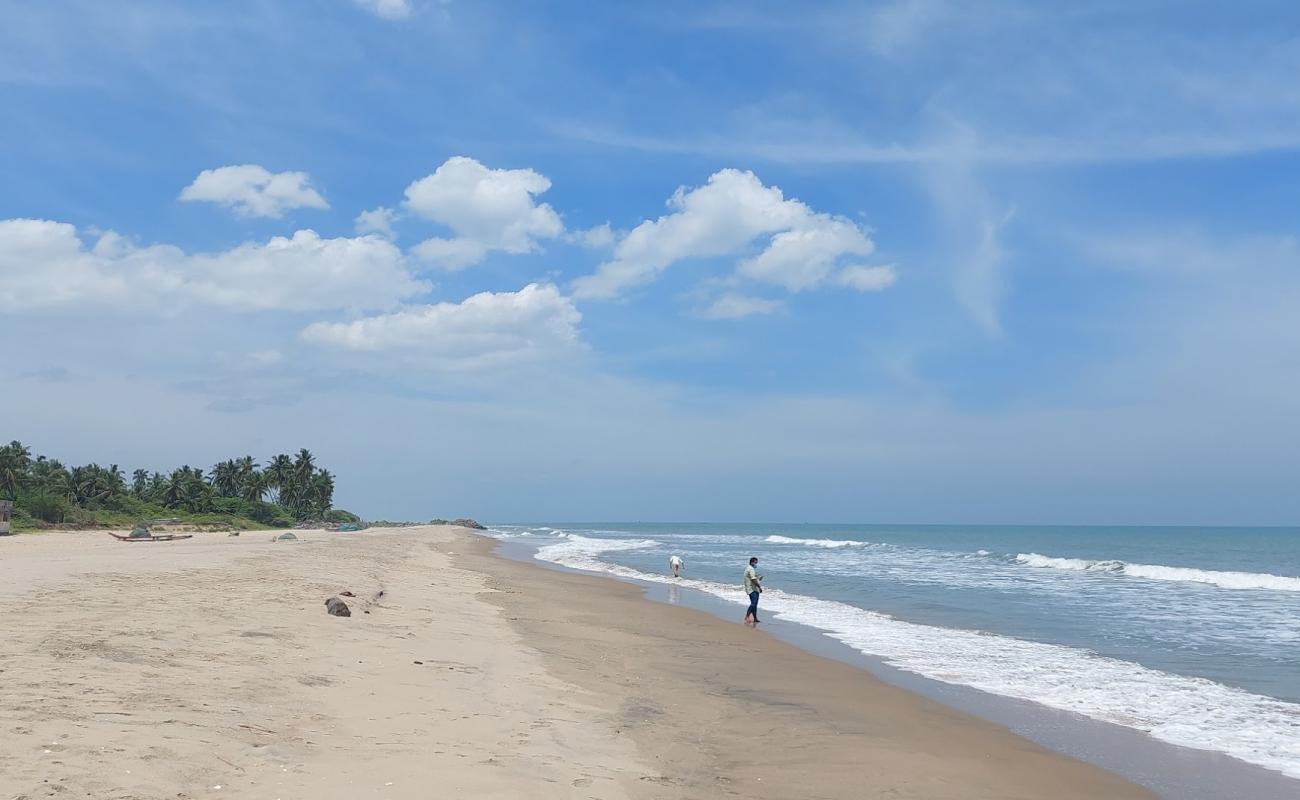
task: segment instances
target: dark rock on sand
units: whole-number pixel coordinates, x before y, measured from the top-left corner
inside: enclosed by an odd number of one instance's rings
[[[330,615],[342,617],[351,617],[351,611],[342,599],[337,596],[332,596],[324,602]]]
[[[451,521],[451,525],[458,526],[478,530],[486,530],[486,526],[485,526],[470,518],[462,518]]]

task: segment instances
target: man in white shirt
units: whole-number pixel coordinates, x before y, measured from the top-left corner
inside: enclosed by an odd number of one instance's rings
[[[669,563],[674,578],[680,577],[680,572],[684,567],[684,560],[678,555],[675,554],[670,557]]]

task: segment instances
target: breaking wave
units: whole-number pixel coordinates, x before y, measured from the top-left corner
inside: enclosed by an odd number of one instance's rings
[[[872,543],[862,541],[826,539],[809,539],[789,537],[778,535],[770,535],[764,540],[768,543],[773,544],[796,545],[833,549],[849,547],[863,547]]]
[[[1300,577],[1282,576],[1264,573],[1206,570],[1193,568],[1131,563],[1119,560],[1095,560],[1051,557],[1034,553],[1022,553],[1015,556],[1015,561],[1026,566],[1074,571],[1104,573],[1154,580],[1200,583],[1231,589],[1257,589],[1293,592],[1300,592]]]

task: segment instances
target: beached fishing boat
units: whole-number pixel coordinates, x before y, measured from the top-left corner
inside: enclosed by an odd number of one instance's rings
[[[144,523],[138,523],[129,534],[125,535],[118,534],[110,531],[109,535],[120,541],[134,542],[149,541],[169,541],[193,538],[193,534],[162,534],[156,535],[151,532],[148,525]]]
[[[193,538],[193,534],[171,534],[157,535],[147,534],[143,536],[127,535],[120,535],[109,531],[109,535],[120,541],[136,542],[143,541],[169,541]]]

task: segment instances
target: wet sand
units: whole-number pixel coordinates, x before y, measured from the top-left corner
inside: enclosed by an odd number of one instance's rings
[[[490,577],[495,593],[486,596],[544,657],[554,675],[605,698],[609,717],[621,736],[630,736],[659,772],[654,781],[666,791],[646,793],[647,797],[848,798],[1149,798],[1150,792],[1101,769],[1046,750],[1004,729],[875,679],[861,669],[805,652],[762,631],[723,621],[703,611],[648,602],[640,588],[617,580],[550,570],[490,555],[494,542],[480,539],[457,557],[457,564]]]

